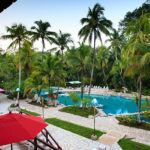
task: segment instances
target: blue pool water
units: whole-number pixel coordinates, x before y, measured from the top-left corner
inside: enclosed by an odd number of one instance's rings
[[[124,97],[109,96],[95,95],[91,95],[91,99],[96,98],[98,102],[98,104],[102,104],[103,106],[102,108],[105,113],[108,114],[110,113],[115,115],[119,114],[130,113],[134,113],[138,111],[136,104],[133,99],[124,98]],[[58,97],[58,101],[61,103],[67,105],[65,106],[72,105],[74,104],[71,102],[71,98],[68,96],[63,95],[59,95]],[[87,94],[84,94],[84,97],[87,97]],[[144,103],[144,101],[141,102]],[[80,98],[80,95],[79,96]]]

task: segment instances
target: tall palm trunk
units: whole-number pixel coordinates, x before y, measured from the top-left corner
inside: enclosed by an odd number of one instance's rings
[[[82,84],[81,82],[81,102],[83,100],[84,88],[84,80],[83,82],[84,74],[84,68],[82,63],[81,77],[82,82],[81,80]]]
[[[43,61],[43,57],[45,45],[43,37],[42,40],[42,63]]]
[[[20,44],[21,41],[19,39],[19,88],[20,90],[21,80],[21,42]],[[18,105],[19,107],[19,90],[17,94]]]
[[[56,91],[57,95],[56,93],[57,97],[58,97],[60,85],[60,80],[57,87],[57,93]]]
[[[89,99],[92,85],[93,76],[94,70],[95,61],[95,57],[96,47],[95,49],[96,45],[96,33],[95,32],[97,31],[94,31],[94,47],[93,56],[92,65],[91,76],[90,81],[90,85],[88,93],[88,99]]]
[[[48,79],[49,83],[49,96],[50,94],[50,88],[51,90],[50,85],[51,79],[49,75],[49,81]]]
[[[63,62],[63,57],[64,53],[63,55],[64,47],[65,46],[61,46],[62,56],[62,64]]]
[[[141,122],[140,115],[141,108],[141,104],[142,92],[142,78],[140,74],[140,82],[139,93],[139,97],[138,110],[138,122]]]
[[[19,40],[19,89],[20,89],[21,79],[21,51],[20,53],[21,49],[20,50],[21,46],[20,45],[21,45]]]
[[[103,73],[106,86],[108,86],[106,76],[105,71],[106,70],[102,69]]]

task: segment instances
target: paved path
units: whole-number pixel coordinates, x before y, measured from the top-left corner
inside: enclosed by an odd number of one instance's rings
[[[135,141],[149,145],[150,145],[150,131],[142,130],[144,129],[139,129],[131,127],[123,126],[124,125],[119,125],[117,120],[116,120],[114,116],[102,117],[98,117],[100,116],[96,117],[96,129],[107,132],[114,131],[119,132],[123,134],[125,134],[130,137],[134,138],[133,140]],[[67,113],[58,111],[58,109],[61,109],[62,107],[63,106],[59,106],[54,108],[54,107],[47,108],[43,109],[45,110],[45,118],[59,118],[59,119],[67,121],[84,126],[91,128],[93,128],[93,119],[91,119],[75,115],[74,115]],[[35,106],[28,104],[24,101],[23,102],[22,100],[20,105],[25,108],[32,111],[34,110],[35,112],[42,114],[42,108],[37,106]],[[33,108],[34,106],[34,109]]]
[[[91,140],[86,138],[73,133],[62,129],[52,125],[49,125],[47,128],[50,132],[52,135],[56,140],[62,148],[64,150],[99,150],[99,146],[104,146],[98,142],[94,141]],[[115,144],[111,147],[107,147],[107,150],[121,150],[120,146],[117,144]]]

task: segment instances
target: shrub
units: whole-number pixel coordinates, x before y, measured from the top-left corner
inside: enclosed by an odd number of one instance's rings
[[[19,107],[17,106],[19,105],[14,103],[9,106],[12,108]]]
[[[71,100],[74,104],[75,108],[75,112],[76,110],[77,104],[79,100],[79,99],[78,95],[74,93],[70,93],[69,96],[70,94]]]
[[[118,92],[122,92],[122,89],[116,89],[113,91]]]
[[[116,118],[119,122],[119,124],[122,124],[127,126],[139,128],[147,130],[150,130],[150,123],[142,122],[139,123],[137,120],[138,119],[134,119],[136,118],[132,116],[119,116],[121,117],[116,117]]]
[[[17,92],[7,92],[7,96],[8,94],[7,98],[12,99],[17,98]],[[23,99],[24,97],[24,93],[23,92],[19,92],[19,99]]]
[[[150,93],[150,90],[148,89],[143,89],[143,92],[142,90],[143,95],[148,95],[149,97]]]

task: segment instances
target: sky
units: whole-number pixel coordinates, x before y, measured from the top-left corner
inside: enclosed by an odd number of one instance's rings
[[[117,29],[119,21],[123,19],[125,15],[128,11],[132,11],[142,5],[146,0],[18,0],[15,3],[1,13],[0,14],[0,36],[4,34],[7,34],[6,30],[6,26],[10,26],[14,23],[21,23],[27,27],[27,29],[31,29],[29,28],[34,25],[34,21],[40,20],[44,21],[48,21],[51,25],[51,26],[50,30],[53,31],[57,32],[60,30],[65,33],[67,33],[66,32],[71,34],[75,44],[76,46],[79,40],[78,33],[82,26],[80,22],[80,18],[86,17],[88,11],[88,7],[93,8],[93,6],[97,3],[99,3],[105,8],[104,15],[107,19],[111,20],[113,24],[113,27]],[[10,43],[12,41],[8,41],[0,40],[0,48],[6,49]],[[36,47],[40,50],[41,48],[41,43],[42,42],[38,41],[33,45]],[[54,46],[50,46],[47,42],[46,46],[46,50],[47,49]],[[104,35],[102,37],[104,42],[107,39]]]

